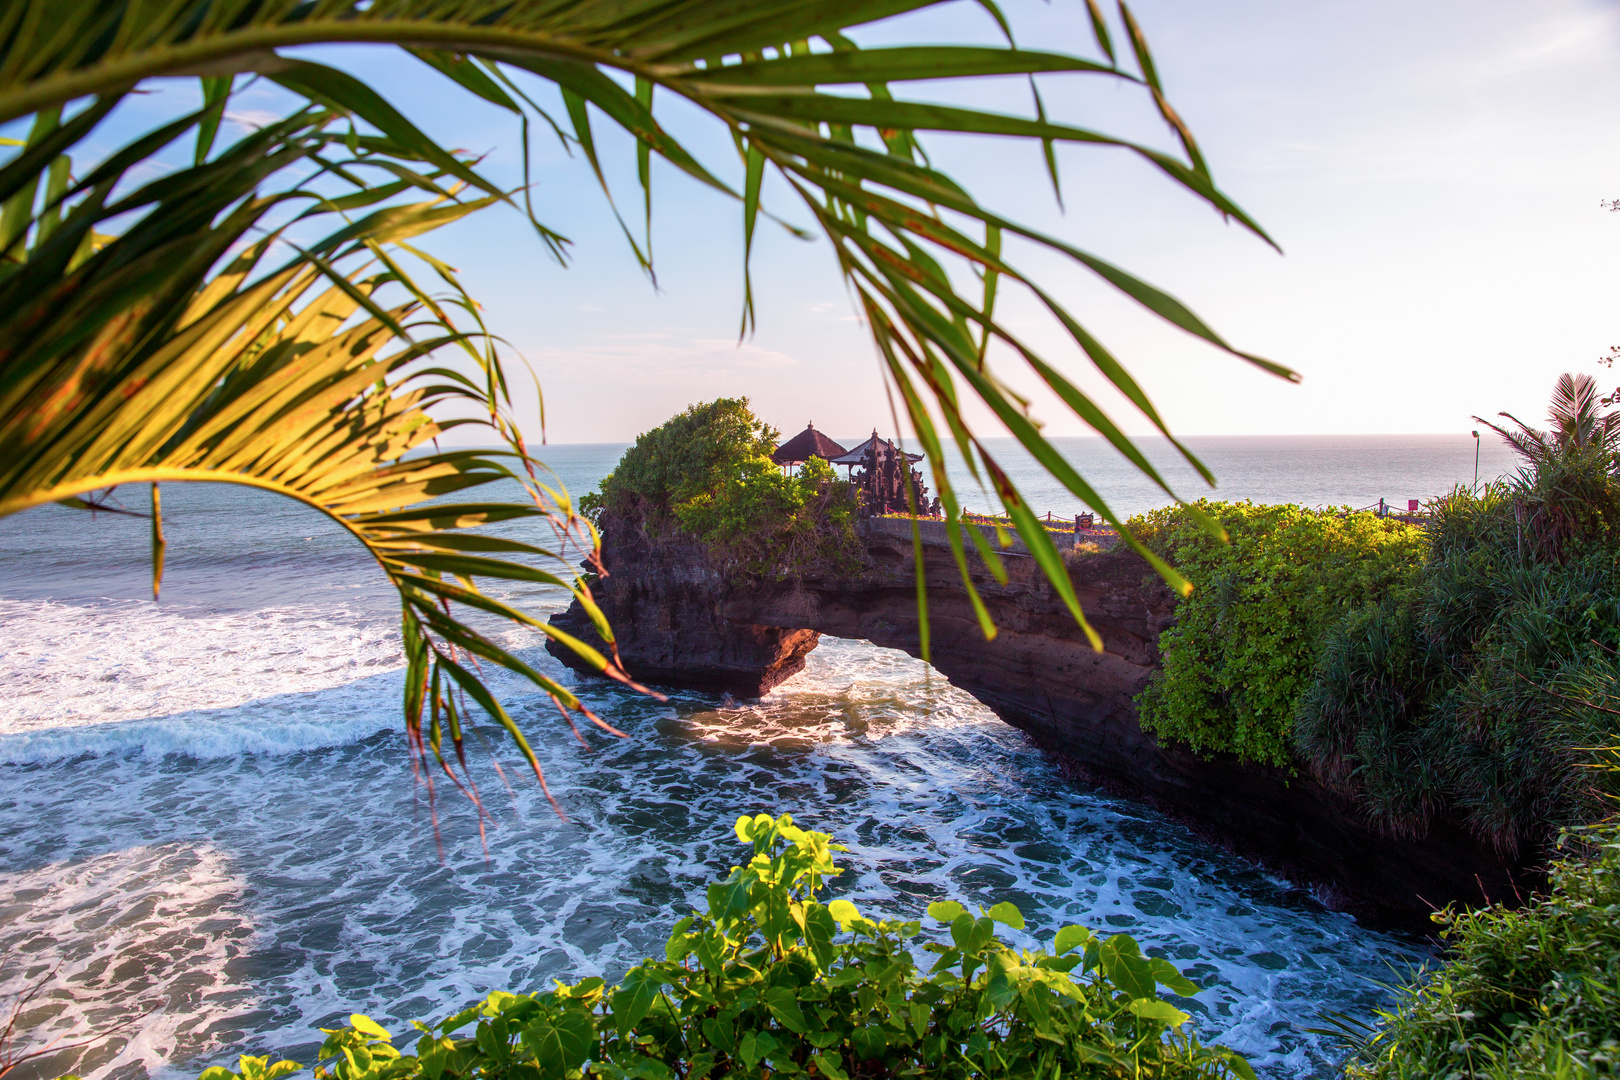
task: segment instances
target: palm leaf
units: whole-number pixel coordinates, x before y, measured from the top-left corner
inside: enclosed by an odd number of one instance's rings
[[[414,747],[439,755],[441,730],[462,731],[447,687],[462,686],[529,752],[525,741],[456,656],[478,655],[523,674],[569,711],[580,703],[448,614],[459,604],[546,629],[470,587],[479,576],[521,580],[534,569],[478,552],[561,560],[568,539],[595,544],[563,491],[543,485],[509,412],[508,385],[495,342],[450,269],[405,241],[489,203],[516,201],[463,158],[436,144],[382,93],[351,75],[277,51],[330,41],[400,46],[401,58],[520,118],[525,148],[532,116],[582,150],[604,192],[613,186],[596,153],[595,123],[613,124],[638,140],[637,180],[649,214],[652,155],[741,202],[750,254],[767,170],[778,173],[832,245],[879,348],[884,371],[925,451],[949,520],[961,517],[942,457],[948,437],[980,480],[988,479],[1081,626],[1085,619],[1062,567],[1016,487],[966,419],[965,395],[976,397],[1068,490],[1118,527],[1120,518],[1050,443],[998,367],[1002,353],[1029,368],[1062,404],[1173,496],[1169,485],[1100,406],[993,314],[1000,286],[1027,286],[1095,368],[1158,431],[1170,433],[1143,389],[1087,326],[1001,254],[1005,232],[1058,252],[1160,318],[1238,359],[1291,379],[1288,368],[1237,350],[1175,298],[1083,250],[993,213],[926,158],[922,132],[967,133],[1039,141],[1057,184],[1053,147],[1061,143],[1130,153],[1265,241],[1265,233],[1216,185],[1191,133],[1170,105],[1141,29],[1122,2],[1116,13],[1136,67],[1121,67],[1107,19],[1093,0],[1086,11],[1103,60],[987,45],[858,48],[849,30],[942,0],[535,0],[316,0],[171,0],[17,0],[0,10],[0,122],[32,117],[30,139],[0,170],[0,514],[120,483],[219,479],[277,490],[331,514],[374,553],[401,592],[408,672],[405,709]],[[932,79],[1103,78],[1146,97],[1163,117],[1180,154],[1046,117],[1037,88],[1033,118],[917,99]],[[182,74],[204,78],[204,108],[131,141],[74,182],[65,159],[142,80]],[[220,150],[213,149],[234,77],[256,73],[306,98],[310,107]],[[678,99],[726,127],[741,157],[740,186],[686,149],[658,119]],[[422,453],[446,404],[470,405],[508,448],[504,453]],[[559,534],[557,548],[477,547],[460,529],[519,516],[544,518]],[[273,267],[293,205],[308,219],[342,214],[345,224]],[[126,181],[133,167],[181,139],[191,139],[193,165],[139,186]],[[533,506],[436,501],[497,479],[523,483]],[[517,88],[515,69],[551,82],[567,117],[556,121]],[[400,253],[418,254],[452,291],[442,302],[401,270]],[[958,529],[947,530],[985,633],[995,630],[974,589]],[[522,204],[544,244],[561,258],[567,240],[539,221],[527,189]],[[613,637],[581,584],[571,583],[609,643]],[[121,216],[136,222],[112,239],[96,227]],[[625,228],[640,260],[651,269],[651,245]],[[969,530],[991,571],[1002,571],[996,554]],[[743,327],[752,325],[752,285],[743,292]],[[612,657],[594,658],[604,672],[627,679]],[[1179,442],[1180,453],[1208,481],[1209,471]],[[458,368],[432,356],[459,350]]]
[[[262,186],[292,160],[314,160],[341,145],[327,130],[338,115],[313,109],[240,142],[181,177],[164,177],[109,205],[86,196],[53,231],[40,230],[0,284],[13,304],[0,314],[0,515],[54,501],[80,506],[85,492],[132,484],[151,485],[154,595],[163,569],[160,483],[205,480],[243,484],[282,494],[324,512],[369,550],[402,596],[409,676],[406,719],[413,747],[447,768],[440,740],[422,735],[449,726],[459,755],[462,728],[448,696],[425,693],[425,682],[464,684],[466,656],[478,656],[524,676],[566,710],[586,712],[573,693],[467,626],[457,609],[491,611],[555,637],[548,626],[484,595],[474,581],[524,581],[564,588],[596,611],[570,562],[596,545],[593,532],[538,482],[506,411],[511,403],[486,388],[499,382],[499,358],[447,318],[447,306],[415,284],[381,244],[478,211],[490,200],[447,198],[383,209],[341,226],[279,266],[266,266],[274,249],[287,247],[269,215],[298,189],[266,194]],[[85,229],[134,205],[151,207],[143,221],[54,278],[33,272],[56,257],[64,228]],[[433,413],[452,404],[472,406],[507,444],[506,450],[422,452],[445,430]],[[469,526],[522,518],[549,520],[559,533],[556,547],[461,532]],[[439,498],[495,481],[515,481],[529,491],[531,504],[443,504]],[[478,381],[425,359],[460,344],[490,377]],[[628,682],[616,659],[567,639],[597,669]],[[437,168],[437,158],[424,161],[396,145],[392,163],[399,168]],[[267,232],[214,270],[224,252],[249,240],[255,227]],[[525,740],[517,744],[539,776],[539,764]],[[345,166],[370,166],[375,149]]]

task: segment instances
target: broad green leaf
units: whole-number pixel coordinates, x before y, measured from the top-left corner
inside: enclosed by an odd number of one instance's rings
[[[1147,958],[1143,957],[1135,940],[1128,935],[1116,934],[1101,942],[1100,967],[1105,977],[1118,988],[1133,998],[1153,998],[1156,990],[1156,980]]]
[[[694,923],[694,916],[687,916],[676,923],[666,942],[666,961],[673,963],[679,963],[693,951],[693,936],[686,933]]]
[[[1017,959],[1010,952],[1002,951],[990,957],[987,966],[986,999],[993,1008],[1005,1009],[1019,998],[1019,989],[1017,981],[1013,974],[1019,965]]]
[[[570,1070],[577,1070],[589,1056],[595,1031],[591,1014],[578,1008],[570,1008],[556,1012],[547,1012],[522,1027],[521,1040],[534,1056],[535,1065],[546,1080],[565,1080]]]
[[[821,1052],[812,1056],[812,1061],[820,1073],[832,1080],[849,1080],[849,1076],[843,1069],[842,1065],[834,1055],[826,1052]]]
[[[1092,932],[1087,928],[1072,924],[1063,927],[1056,933],[1053,950],[1055,955],[1062,956],[1074,949],[1082,946],[1092,939]]]
[[[839,925],[843,929],[847,930],[853,922],[861,918],[856,906],[848,900],[836,899],[827,904],[827,910],[829,914]]]
[[[1025,919],[1017,907],[1009,902],[1003,901],[996,904],[989,909],[987,913],[988,917],[1009,927],[1016,930],[1021,930],[1025,928]]]
[[[751,891],[758,877],[749,870],[736,870],[724,881],[708,886],[707,895],[710,917],[718,924],[724,924],[745,914],[751,906]]]
[[[765,991],[765,1001],[770,1012],[785,1028],[798,1034],[805,1034],[808,1030],[804,1015],[794,990],[784,987],[774,987]]]
[[[693,949],[703,967],[713,975],[724,975],[724,953],[721,942],[717,940],[716,935],[706,934],[697,938]]]
[[[363,1034],[376,1038],[391,1041],[391,1037],[387,1031],[368,1016],[356,1013],[349,1017],[350,1024],[353,1029]]]
[[[1169,1003],[1158,999],[1137,999],[1130,1002],[1127,1007],[1132,1014],[1140,1018],[1161,1022],[1177,1028],[1191,1016]]]
[[[858,1028],[851,1034],[851,1044],[858,1057],[864,1060],[879,1059],[888,1043],[888,1036],[883,1028],[875,1024]]]
[[[828,907],[820,904],[808,905],[805,915],[805,937],[816,959],[817,963],[824,971],[829,968],[837,957],[837,950],[833,942],[838,929],[837,922]]]
[[[1186,978],[1173,964],[1166,960],[1158,958],[1150,958],[1149,963],[1152,974],[1158,983],[1170,989],[1173,993],[1185,997],[1191,996],[1199,991],[1199,987]]]
[[[955,901],[936,901],[929,904],[927,908],[927,914],[931,918],[944,923],[950,923],[963,914],[965,910],[961,904]]]
[[[646,1016],[659,995],[662,983],[657,977],[649,974],[643,966],[632,969],[610,996],[613,1022],[621,1038],[626,1038]]]

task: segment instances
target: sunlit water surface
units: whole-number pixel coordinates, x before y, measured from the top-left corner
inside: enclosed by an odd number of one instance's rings
[[[174,486],[166,495],[170,555],[163,602],[150,603],[144,521],[44,508],[0,523],[0,995],[39,989],[23,1018],[35,1041],[112,1031],[99,1045],[48,1059],[49,1076],[72,1068],[89,1078],[185,1077],[243,1051],[310,1055],[321,1025],[363,1010],[397,1030],[495,989],[543,988],[554,977],[613,976],[661,947],[667,929],[742,852],[730,832],[737,813],[787,810],[851,846],[836,891],[875,911],[912,916],[941,895],[1018,904],[1038,938],[1071,921],[1131,933],[1205,987],[1187,1006],[1205,1039],[1237,1047],[1273,1078],[1329,1073],[1335,1049],[1305,1032],[1325,1009],[1366,1016],[1385,999],[1380,986],[1425,957],[1420,943],[1372,931],[1145,810],[1074,787],[1018,732],[910,657],[861,642],[824,639],[805,672],[757,703],[680,693],[663,703],[571,676],[520,632],[506,639],[535,665],[573,685],[627,740],[587,732],[588,750],[574,742],[547,701],[509,678],[495,682],[533,738],[568,821],[556,817],[500,738],[473,739],[474,776],[496,823],[482,842],[467,802],[439,782],[435,799],[413,778],[399,728],[400,668],[394,600],[344,535],[301,507],[235,489]],[[1409,445],[1361,445],[1335,496],[1320,462],[1345,456],[1317,445],[1316,465],[1250,494],[1279,501],[1357,502],[1381,467],[1424,496],[1449,488],[1471,447],[1421,467]],[[584,491],[614,462],[618,447],[562,448],[552,453],[569,485]],[[1156,502],[1124,472],[1112,495],[1127,512]],[[506,598],[545,613],[561,605],[556,593],[518,588]]]

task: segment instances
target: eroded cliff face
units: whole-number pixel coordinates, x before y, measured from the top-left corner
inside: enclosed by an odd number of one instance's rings
[[[940,673],[1053,753],[1077,781],[1151,803],[1211,838],[1316,889],[1325,903],[1391,923],[1422,928],[1435,905],[1510,898],[1527,875],[1451,823],[1442,822],[1423,840],[1393,840],[1373,832],[1343,799],[1308,777],[1222,757],[1208,760],[1157,742],[1139,727],[1132,699],[1158,666],[1158,636],[1174,619],[1175,597],[1144,562],[1128,552],[1103,553],[1074,561],[1070,575],[1087,617],[1104,642],[1098,653],[1030,557],[1007,558],[1008,582],[1000,584],[974,560],[976,585],[999,630],[986,642],[943,535],[924,538],[932,664]],[[862,524],[867,567],[845,578],[740,584],[718,570],[700,545],[649,540],[631,520],[604,521],[603,561],[609,573],[593,590],[612,624],[628,671],[643,682],[758,696],[799,671],[823,632],[920,654],[913,549],[907,524],[879,519]],[[552,620],[575,635],[596,640],[578,605]],[[571,653],[553,646],[560,660],[578,666]]]

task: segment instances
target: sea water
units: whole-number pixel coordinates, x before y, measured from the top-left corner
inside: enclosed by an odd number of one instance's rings
[[[566,820],[554,813],[503,738],[484,729],[470,738],[471,771],[492,821],[481,838],[472,806],[440,777],[432,791],[412,773],[401,728],[397,600],[343,530],[293,502],[230,487],[171,485],[164,492],[169,551],[162,602],[151,602],[146,522],[47,506],[0,522],[0,1005],[32,992],[20,1026],[28,1046],[106,1035],[89,1048],[63,1050],[35,1072],[102,1078],[185,1077],[244,1052],[311,1056],[322,1027],[364,1011],[397,1032],[496,989],[535,989],[596,974],[612,978],[661,947],[666,931],[743,852],[730,831],[737,814],[786,811],[850,845],[834,890],[870,911],[915,918],[933,898],[1014,902],[1028,917],[1030,946],[1069,921],[1132,934],[1204,987],[1186,1006],[1204,1039],[1238,1048],[1271,1078],[1331,1073],[1336,1047],[1307,1031],[1326,1009],[1368,1018],[1397,979],[1428,955],[1424,943],[1370,929],[1143,808],[1073,785],[1021,734],[909,655],[825,637],[804,672],[758,702],[681,692],[663,702],[565,672],[527,632],[506,631],[506,644],[580,693],[626,740],[588,730],[580,746],[542,695],[497,672],[492,682],[533,741]],[[1195,448],[1241,498],[1331,504],[1425,497],[1472,481],[1473,440],[1462,438],[1198,441]],[[1165,501],[1092,440],[1063,445],[1124,513]],[[611,468],[622,446],[548,448],[560,477],[580,493]],[[1010,446],[995,449],[1039,510],[1077,511]],[[563,606],[556,591],[519,585],[499,594],[542,616]],[[1487,446],[1487,479],[1511,465]],[[141,510],[144,493],[116,492]]]

